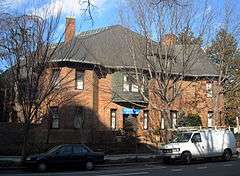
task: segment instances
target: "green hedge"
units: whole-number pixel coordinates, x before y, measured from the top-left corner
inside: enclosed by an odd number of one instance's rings
[[[200,114],[188,114],[188,116],[182,117],[183,118],[179,119],[178,124],[178,126],[188,127],[189,126],[200,126],[202,125],[201,118],[199,115]]]

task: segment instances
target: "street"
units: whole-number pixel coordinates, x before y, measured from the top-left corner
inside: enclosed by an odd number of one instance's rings
[[[189,165],[178,164],[170,165],[166,165],[161,163],[157,164],[142,164],[129,166],[115,167],[99,167],[92,171],[53,171],[45,173],[36,173],[20,171],[1,171],[0,175],[9,176],[67,176],[95,176],[93,175],[102,176],[142,176],[146,175],[153,176],[157,176],[161,175],[166,176],[182,176],[180,175],[189,176],[210,176],[240,176],[240,159],[236,160],[233,160],[229,162],[223,162],[219,161],[215,162],[195,162]]]

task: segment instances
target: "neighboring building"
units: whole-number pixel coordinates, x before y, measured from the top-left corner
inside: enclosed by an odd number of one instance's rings
[[[159,127],[164,129],[166,121],[161,118],[161,114],[157,111],[152,109],[150,105],[139,93],[140,88],[129,80],[128,75],[124,70],[132,68],[136,63],[139,68],[147,69],[145,57],[140,52],[144,47],[145,42],[140,43],[145,39],[138,34],[124,27],[119,25],[102,28],[85,32],[75,35],[75,19],[70,18],[66,21],[72,25],[67,25],[65,41],[73,44],[68,46],[73,47],[73,55],[69,58],[61,58],[60,52],[53,61],[57,65],[52,70],[52,74],[56,79],[60,78],[67,73],[68,89],[60,93],[65,96],[73,94],[74,96],[65,104],[59,104],[57,101],[49,106],[47,112],[51,118],[50,122],[50,132],[53,136],[48,140],[60,143],[63,142],[86,142],[106,140],[111,138],[107,135],[113,133],[124,126],[126,119],[132,119],[136,122],[136,126],[139,136],[146,141],[150,140],[150,135],[155,128]],[[194,57],[200,58],[187,73],[187,77],[183,80],[183,85],[187,85],[182,93],[171,106],[171,122],[170,127],[175,128],[180,111],[188,113],[199,113],[204,126],[212,126],[219,125],[221,120],[217,119],[213,120],[214,104],[214,87],[216,83],[218,75],[215,68],[206,57],[204,52],[200,50]],[[136,56],[133,60],[128,45],[125,41],[125,38],[129,38],[133,41],[137,41],[140,47],[136,49]],[[151,96],[150,92],[152,87],[143,87],[146,96]],[[161,108],[159,97],[149,97]],[[221,96],[221,109],[223,109],[223,100]],[[82,133],[81,138],[78,133]]]

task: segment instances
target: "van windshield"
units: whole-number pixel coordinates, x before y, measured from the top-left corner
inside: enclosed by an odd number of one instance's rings
[[[176,137],[174,138],[172,142],[175,143],[184,142],[188,142],[190,140],[192,133],[178,133]]]

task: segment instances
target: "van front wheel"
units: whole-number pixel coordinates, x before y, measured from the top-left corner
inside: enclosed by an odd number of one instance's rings
[[[192,156],[190,152],[183,152],[181,157],[182,161],[186,162],[188,164],[192,163],[191,162]]]
[[[229,149],[225,149],[222,157],[224,161],[228,161],[231,160],[232,154],[230,150]]]

